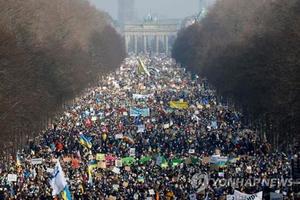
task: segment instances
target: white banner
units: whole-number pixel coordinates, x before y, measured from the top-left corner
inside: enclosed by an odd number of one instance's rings
[[[43,163],[43,158],[33,158],[35,159],[31,159],[31,164],[34,165],[38,165]]]
[[[263,192],[259,192],[255,194],[248,194],[242,193],[236,190],[234,192],[234,200],[262,200],[263,194]]]
[[[209,161],[213,164],[222,163],[226,163],[228,161],[228,157],[226,156],[212,155],[211,157],[211,161]]]
[[[139,94],[133,94],[133,99],[146,99],[152,96],[154,95],[152,94],[145,95]]]

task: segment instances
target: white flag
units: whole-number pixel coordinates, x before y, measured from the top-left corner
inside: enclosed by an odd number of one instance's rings
[[[63,173],[59,160],[57,160],[57,162],[55,166],[54,170],[52,174],[52,177],[50,181],[51,188],[53,189],[52,194],[54,196],[59,194],[63,191],[67,184],[64,173]]]

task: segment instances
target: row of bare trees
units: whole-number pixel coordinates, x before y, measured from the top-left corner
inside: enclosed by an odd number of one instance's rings
[[[205,18],[201,22],[183,29],[179,34],[173,49],[173,57],[193,71],[205,76],[216,88],[220,96],[230,100],[243,112],[246,124],[256,129],[272,143],[279,148],[286,148],[299,141],[300,123],[300,11],[300,0],[252,0],[248,1],[242,0],[220,0]]]
[[[47,125],[49,119],[53,117],[60,109],[63,103],[73,98],[88,86],[96,83],[98,78],[117,67],[122,61],[125,55],[124,41],[111,25],[112,21],[107,14],[99,11],[92,7],[87,0],[12,0],[0,0],[0,78],[1,82],[0,89],[0,143],[3,148],[20,147],[26,142],[26,138],[32,138]]]

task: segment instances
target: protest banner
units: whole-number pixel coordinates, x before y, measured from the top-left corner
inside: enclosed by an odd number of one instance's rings
[[[225,156],[214,155],[212,156],[211,157],[210,163],[215,165],[219,167],[221,167],[226,166],[227,160],[228,162],[228,158],[229,157]]]
[[[234,200],[262,200],[263,194],[263,192],[259,192],[255,194],[248,194],[242,193],[236,190],[234,192]]]
[[[140,99],[146,99],[154,95],[152,94],[143,95],[141,94],[133,94],[133,99],[139,100]]]
[[[139,108],[134,107],[130,108],[130,116],[133,117],[141,116],[145,117],[150,116],[150,109],[148,108]]]

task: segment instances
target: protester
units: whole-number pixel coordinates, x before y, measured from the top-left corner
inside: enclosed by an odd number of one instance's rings
[[[291,167],[288,155],[272,151],[269,143],[261,138],[241,123],[241,114],[233,109],[218,102],[215,91],[211,89],[205,81],[196,76],[194,77],[176,64],[174,60],[166,56],[154,56],[140,55],[141,64],[135,56],[127,58],[119,70],[100,81],[97,87],[91,89],[66,109],[63,115],[58,117],[52,128],[45,130],[40,136],[29,142],[28,148],[19,151],[16,157],[12,158],[7,163],[1,163],[0,178],[0,199],[53,199],[50,183],[53,173],[53,169],[59,160],[73,199],[153,199],[157,200],[170,199],[226,199],[226,194],[233,194],[235,189],[245,193],[252,194],[264,191],[264,196],[272,192],[282,193],[287,200],[293,194],[292,187],[281,184],[270,185],[266,183],[270,178],[287,179],[291,177]],[[194,182],[197,174],[206,174],[211,180],[219,178],[228,179],[244,178],[253,180],[258,179],[263,180],[253,184],[226,185],[210,181],[205,187]],[[16,175],[16,180],[12,177],[9,181],[7,176]]]

